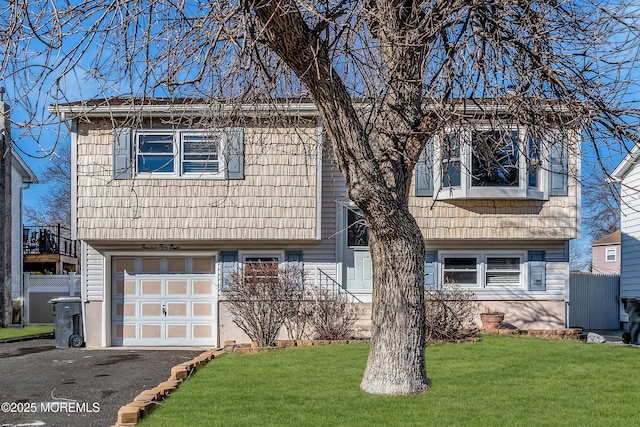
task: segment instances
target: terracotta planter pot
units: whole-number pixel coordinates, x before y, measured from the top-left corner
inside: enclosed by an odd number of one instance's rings
[[[482,324],[484,329],[489,330],[495,330],[501,327],[504,320],[504,313],[484,313],[480,315]]]

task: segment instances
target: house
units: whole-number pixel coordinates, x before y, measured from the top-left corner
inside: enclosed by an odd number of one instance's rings
[[[71,230],[59,223],[52,225],[24,225],[23,230],[24,245],[23,256],[24,271],[39,274],[54,274],[58,275],[62,274],[75,273],[79,271],[78,258],[79,253],[77,242],[71,238]]]
[[[181,100],[148,99],[143,102],[120,98],[58,105],[50,111],[71,122],[74,231],[81,243],[82,285],[87,345],[92,347],[130,345],[218,345],[228,339],[246,339],[231,320],[224,301],[223,279],[238,266],[260,261],[301,262],[311,281],[344,288],[366,303],[371,301],[371,260],[367,245],[367,233],[356,207],[345,196],[344,181],[332,161],[315,106],[309,101],[215,108]],[[416,168],[410,208],[422,229],[427,247],[425,286],[436,286],[443,281],[454,281],[473,290],[482,305],[507,311],[507,321],[521,328],[564,328],[569,271],[569,239],[577,238],[579,159],[568,155],[568,148],[579,146],[579,133],[570,128],[551,128],[543,139],[532,138],[520,123],[497,131],[484,122],[444,133],[439,137],[458,142],[445,151],[437,137],[426,147],[435,155],[422,157]],[[469,148],[479,141],[498,141],[501,163],[496,166],[474,155]]]
[[[640,214],[638,210],[640,206],[640,169],[639,165],[640,151],[639,146],[635,146],[611,174],[611,178],[620,184],[621,196],[621,224],[620,247],[620,298],[626,298],[640,297]],[[628,322],[628,316],[620,303],[620,321],[624,323]]]
[[[0,125],[2,142],[1,147],[4,149],[0,153],[2,160],[2,172],[5,173],[4,165],[9,165],[3,178],[4,188],[9,194],[3,194],[3,220],[11,219],[3,225],[9,224],[9,230],[3,228],[4,237],[2,251],[5,256],[0,256],[5,260],[2,267],[3,275],[2,281],[10,282],[10,286],[5,288],[10,294],[10,299],[13,305],[12,323],[20,323],[19,313],[23,295],[23,266],[22,261],[23,239],[22,214],[23,204],[23,190],[28,188],[30,184],[38,182],[37,177],[18,153],[12,146],[9,116],[9,107],[2,98],[3,89],[0,89]]]
[[[593,274],[605,274],[609,275],[614,274],[620,274],[620,258],[621,236],[621,231],[618,230],[596,241],[591,244],[592,250],[592,268],[591,270]]]
[[[12,149],[12,190],[11,241],[11,252],[12,256],[11,264],[12,300],[15,306],[19,306],[23,300],[24,295],[23,290],[23,272],[24,272],[22,255],[23,247],[23,224],[22,220],[23,198],[23,190],[28,188],[30,184],[38,183],[38,179],[34,173],[16,151]],[[19,323],[16,318],[13,323]]]

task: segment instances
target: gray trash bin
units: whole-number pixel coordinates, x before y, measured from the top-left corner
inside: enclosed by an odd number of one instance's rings
[[[53,307],[55,338],[57,348],[76,347],[80,347],[84,342],[82,335],[82,306],[80,297],[57,297],[48,301]]]

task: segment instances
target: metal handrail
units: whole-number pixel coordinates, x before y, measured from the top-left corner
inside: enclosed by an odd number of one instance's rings
[[[317,284],[322,287],[328,288],[332,289],[334,293],[343,294],[347,296],[352,299],[352,302],[363,303],[357,296],[341,286],[338,282],[325,272],[319,268],[316,269],[320,276],[320,278]]]
[[[25,225],[23,228],[23,254],[55,254],[64,255],[77,258],[77,241],[70,238],[70,230],[60,224],[50,226],[37,226]]]

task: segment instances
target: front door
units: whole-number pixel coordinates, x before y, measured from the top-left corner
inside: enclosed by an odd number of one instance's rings
[[[359,210],[352,208],[346,208],[347,214],[347,227],[345,253],[345,262],[346,288],[351,292],[371,292],[372,288],[372,267],[371,258],[368,247],[369,231]]]

